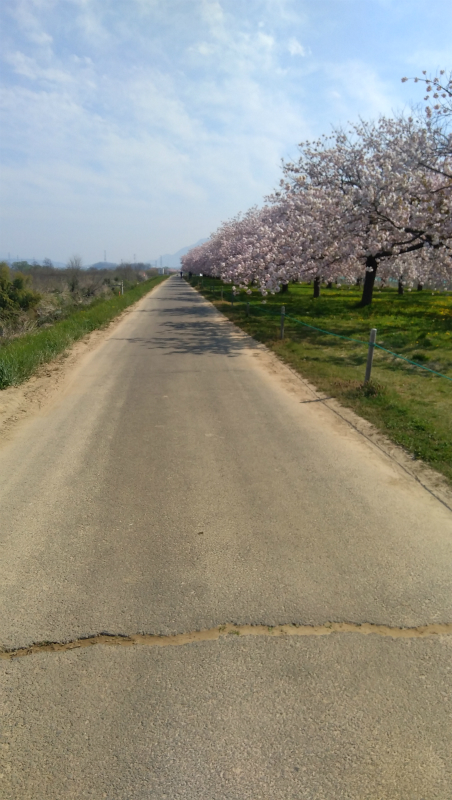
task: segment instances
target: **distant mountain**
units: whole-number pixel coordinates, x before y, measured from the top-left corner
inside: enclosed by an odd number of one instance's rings
[[[182,248],[174,254],[165,254],[161,255],[158,259],[151,260],[151,264],[154,265],[160,266],[160,265],[168,267],[171,269],[179,269],[181,265],[181,256],[185,255],[191,249],[202,244],[208,240],[207,237],[199,240],[195,243],[189,246]]]

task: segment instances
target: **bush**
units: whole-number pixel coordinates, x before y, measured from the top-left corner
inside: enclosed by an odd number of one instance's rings
[[[0,317],[9,318],[16,315],[21,311],[28,311],[36,307],[41,298],[40,294],[33,291],[30,285],[30,277],[26,276],[21,273],[15,273],[12,280],[9,267],[6,262],[0,262]]]

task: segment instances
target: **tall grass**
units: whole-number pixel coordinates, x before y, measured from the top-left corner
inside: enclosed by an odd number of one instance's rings
[[[75,311],[64,319],[48,327],[13,340],[0,347],[0,389],[19,384],[31,376],[39,366],[50,361],[63,352],[75,342],[90,332],[105,326],[126,308],[140,299],[166,277],[158,276],[139,284],[120,295],[107,300],[97,300],[87,307]]]

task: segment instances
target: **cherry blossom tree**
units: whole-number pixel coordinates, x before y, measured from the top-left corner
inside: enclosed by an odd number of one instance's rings
[[[450,155],[438,146],[437,129],[410,118],[387,119],[382,117],[375,123],[363,122],[301,146],[298,161],[284,163],[282,180],[278,191],[266,199],[263,209],[256,207],[222,224],[209,240],[183,257],[183,268],[188,271],[214,275],[232,283],[234,291],[257,285],[263,295],[276,292],[291,280],[313,280],[315,296],[319,294],[321,280],[355,282],[364,274],[362,305],[370,304],[377,271],[383,280],[396,278],[401,292],[406,283],[442,283],[451,277],[451,250],[452,244]]]
[[[346,131],[340,130],[313,143],[300,145],[301,155],[298,161],[284,164],[285,184],[282,189],[288,194],[311,195],[313,189],[322,191],[318,207],[319,217],[314,228],[318,237],[317,256],[324,261],[329,271],[336,265],[349,276],[365,266],[366,270],[362,301],[363,305],[370,304],[377,270],[384,262],[384,277],[396,277],[414,282],[419,267],[442,279],[450,277],[452,234],[450,212],[450,180],[439,172],[423,167],[423,159],[427,153],[433,165],[431,138],[428,130],[420,128],[413,120],[381,118],[377,123],[362,122]]]
[[[281,238],[283,231],[283,219],[280,208],[276,206],[266,206],[262,209],[252,208],[246,213],[222,224],[206,243],[190,251],[182,259],[184,271],[195,271],[220,277],[226,282],[233,284],[233,289],[243,289],[250,291],[251,284],[257,284],[264,295],[271,291],[278,291],[281,284],[288,282],[290,274],[285,265],[286,254]]]

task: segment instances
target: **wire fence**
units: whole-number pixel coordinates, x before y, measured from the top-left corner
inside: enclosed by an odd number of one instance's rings
[[[446,375],[438,371],[414,361],[406,357],[380,345],[375,342],[376,329],[372,329],[369,341],[368,342],[320,328],[305,322],[285,312],[285,306],[281,306],[280,310],[269,308],[265,308],[251,304],[247,301],[239,300],[237,295],[233,292],[224,290],[224,287],[218,287],[214,285],[204,287],[203,282],[201,282],[201,287],[210,290],[215,298],[215,289],[219,288],[219,296],[221,300],[231,303],[231,307],[245,306],[247,316],[249,316],[252,310],[275,316],[280,317],[280,338],[284,339],[284,326],[285,320],[289,320],[294,323],[322,334],[342,339],[363,346],[368,347],[368,360],[365,381],[370,380],[370,370],[372,363],[373,352],[375,348],[385,353],[403,361],[415,367],[452,382],[452,377]],[[228,302],[228,295],[230,299]]]

